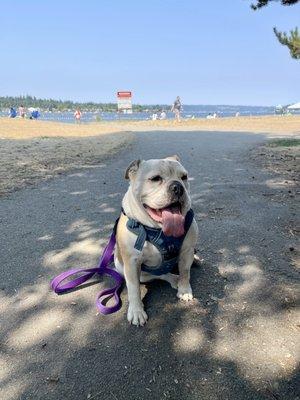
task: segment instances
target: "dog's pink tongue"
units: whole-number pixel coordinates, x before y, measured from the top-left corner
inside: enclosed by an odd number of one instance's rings
[[[172,207],[174,208],[166,208],[162,210],[162,229],[165,235],[168,236],[179,237],[183,235],[184,233],[184,218],[178,208]]]

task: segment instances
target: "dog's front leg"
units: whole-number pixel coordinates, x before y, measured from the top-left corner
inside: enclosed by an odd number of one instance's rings
[[[141,271],[140,262],[134,257],[132,257],[125,261],[124,262],[124,271],[127,288],[128,294],[128,300],[129,304],[127,316],[128,321],[134,325],[143,326],[146,322],[148,317],[146,313],[141,299],[140,284],[140,275]]]
[[[193,299],[192,289],[190,283],[190,271],[194,258],[194,248],[188,248],[183,250],[182,251],[179,258],[178,268],[179,270],[178,288],[177,297],[184,301],[188,301]]]

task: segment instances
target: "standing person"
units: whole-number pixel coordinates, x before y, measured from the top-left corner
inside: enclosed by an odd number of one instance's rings
[[[79,109],[75,109],[77,110],[75,111],[74,116],[76,123],[80,123],[82,114],[80,110]]]
[[[176,118],[177,122],[180,122],[180,113],[182,110],[182,106],[181,101],[179,96],[177,96],[175,101],[174,102],[172,106],[171,111],[174,112],[175,120]]]
[[[17,113],[14,107],[11,107],[9,113],[9,118],[15,118],[17,115]]]
[[[19,110],[19,114],[21,118],[25,118],[25,114],[26,116],[25,111],[25,107],[22,105],[20,105]]]

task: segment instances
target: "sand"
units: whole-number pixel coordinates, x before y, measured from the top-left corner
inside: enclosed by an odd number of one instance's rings
[[[279,136],[287,134],[294,135],[300,135],[300,115],[289,116],[273,116],[251,117],[233,117],[213,119],[209,120],[206,119],[182,120],[179,124],[173,120],[155,121],[105,121],[79,125],[44,121],[36,121],[16,119],[0,118],[0,138],[21,139],[26,139],[38,137],[84,137],[123,131],[131,131],[172,130],[180,130],[231,131],[261,133],[272,133]]]
[[[0,179],[0,196],[25,186],[34,184],[41,179],[47,179],[55,175],[64,173],[73,169],[85,166],[98,164],[106,157],[130,144],[134,136],[132,132],[162,130],[186,131],[190,130],[205,131],[222,131],[264,133],[271,137],[296,137],[300,135],[300,116],[265,116],[261,117],[220,118],[213,120],[199,119],[182,121],[178,123],[173,120],[159,121],[123,121],[109,122],[105,121],[79,125],[54,122],[0,118],[0,144],[1,148]]]
[[[206,131],[219,131],[242,132],[262,133],[271,134],[270,137],[285,136],[287,135],[291,137],[300,135],[300,116],[294,116],[273,116],[251,117],[234,117],[210,119],[211,120],[204,119],[184,120],[179,123],[172,121],[138,121],[133,123],[131,128],[126,126],[126,129],[131,130],[172,130],[185,131],[189,130]]]
[[[103,135],[123,131],[125,130],[117,124],[112,124],[108,122],[84,124],[72,124],[57,122],[28,120],[4,118],[0,118],[0,138],[17,139],[46,138],[54,138],[58,137],[71,138],[77,137],[78,138]]]

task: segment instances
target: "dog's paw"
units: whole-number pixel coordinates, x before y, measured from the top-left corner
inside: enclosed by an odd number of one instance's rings
[[[177,297],[181,300],[185,301],[189,301],[193,300],[193,294],[191,293],[177,293]]]
[[[189,301],[193,300],[193,295],[191,287],[187,287],[185,288],[178,288],[177,297],[181,300],[185,301]]]
[[[136,308],[129,306],[127,316],[127,318],[129,322],[130,323],[137,326],[143,326],[147,321],[148,317],[146,313],[143,309],[144,308]]]

